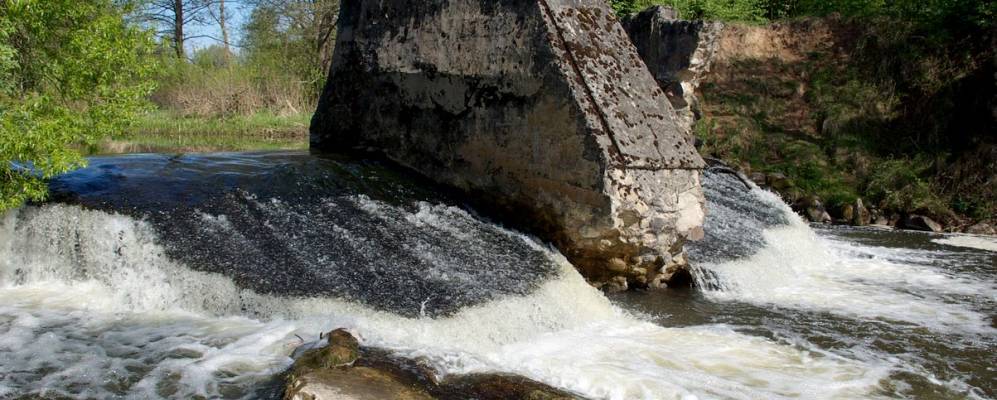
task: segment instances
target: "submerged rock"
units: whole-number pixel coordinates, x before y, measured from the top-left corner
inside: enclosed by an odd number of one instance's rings
[[[470,194],[511,223],[552,241],[596,286],[622,276],[630,286],[640,287],[657,277],[658,266],[640,262],[679,255],[686,240],[701,238],[704,215],[700,173],[704,165],[687,130],[679,126],[665,95],[646,68],[608,5],[602,0],[542,0],[511,2],[468,0],[418,2],[357,0],[343,3],[333,65],[311,127],[311,148],[321,151],[376,150],[397,162]],[[645,275],[631,273],[634,268],[645,268]],[[623,269],[610,259],[624,260]]]
[[[428,368],[413,360],[395,358],[383,350],[361,348],[356,338],[344,330],[339,329],[329,333],[327,346],[306,351],[296,361],[287,376],[284,400],[379,400],[386,399],[409,400],[458,399],[561,400],[576,399],[577,397],[546,385],[523,377],[501,374],[476,374],[453,376],[439,382]]]

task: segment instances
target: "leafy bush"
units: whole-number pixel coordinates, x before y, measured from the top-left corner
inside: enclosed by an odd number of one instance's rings
[[[0,211],[18,206],[25,201],[43,199],[47,193],[46,179],[85,164],[76,148],[91,145],[99,138],[120,131],[147,105],[146,97],[153,87],[148,78],[156,64],[148,62],[152,43],[150,33],[125,22],[123,11],[111,0],[94,0],[83,2],[72,0],[8,0],[0,4],[0,134]]]
[[[669,6],[677,10],[683,19],[702,19],[749,22],[766,22],[765,0],[611,0],[610,4],[618,15],[624,16],[640,11],[654,5],[662,5]]]
[[[939,195],[940,191],[930,180],[925,177],[930,175],[933,163],[921,157],[905,158],[889,159],[882,162],[874,170],[870,177],[866,191],[872,200],[877,201],[883,210],[890,210],[902,212],[919,212],[942,217],[947,216],[951,213],[945,200]]]

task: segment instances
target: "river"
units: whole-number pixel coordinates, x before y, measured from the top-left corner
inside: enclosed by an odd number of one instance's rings
[[[704,181],[710,208],[706,240],[689,247],[696,288],[606,295],[590,287],[566,260],[544,243],[475,214],[458,195],[376,161],[274,152],[188,155],[149,154],[91,158],[90,166],[52,181],[52,201],[7,212],[0,221],[0,399],[34,395],[50,398],[273,398],[280,390],[276,375],[290,366],[294,349],[333,328],[347,327],[366,344],[422,361],[440,375],[508,371],[594,399],[713,399],[994,398],[997,345],[997,244],[993,238],[805,225],[776,196],[723,174],[708,172]]]

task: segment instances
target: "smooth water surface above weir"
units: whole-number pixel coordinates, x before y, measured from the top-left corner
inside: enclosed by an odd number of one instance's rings
[[[298,297],[336,297],[407,316],[445,314],[506,295],[525,295],[558,269],[530,239],[492,225],[458,207],[457,201],[435,191],[429,182],[376,161],[323,158],[295,152],[276,153],[233,153],[194,155],[147,154],[92,158],[89,167],[59,177],[51,185],[54,200],[104,212],[125,214],[151,224],[168,258],[199,271],[224,274],[240,287],[262,294]],[[32,218],[30,210],[21,218]]]

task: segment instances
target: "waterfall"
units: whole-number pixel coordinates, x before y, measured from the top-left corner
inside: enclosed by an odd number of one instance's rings
[[[932,250],[910,249],[902,251],[881,247],[866,247],[825,235],[821,236],[776,195],[721,167],[706,170],[703,182],[707,203],[706,236],[703,241],[689,244],[690,261],[696,286],[710,299],[830,313],[860,319],[899,321],[928,327],[944,332],[991,334],[996,332],[988,315],[966,305],[966,297],[984,294],[976,303],[978,307],[986,308],[985,303],[997,300],[997,284],[983,276],[969,276],[945,267],[950,262],[986,263],[986,256],[980,260],[947,260],[953,253]],[[927,244],[931,238],[924,233],[895,233],[922,239]]]
[[[370,164],[313,158],[297,154],[221,155],[176,159],[163,155],[94,159],[90,168],[62,178],[52,186],[59,203],[25,207],[2,216],[0,232],[0,397],[22,393],[74,397],[187,398],[191,397],[256,398],[277,373],[289,366],[294,348],[331,329],[345,326],[365,344],[421,361],[440,376],[459,373],[498,372],[518,374],[591,398],[809,398],[820,399],[869,397],[889,371],[887,363],[850,360],[811,347],[791,345],[741,333],[723,323],[667,328],[625,311],[587,283],[562,256],[531,238],[484,220],[444,197],[419,193],[413,185]]]

